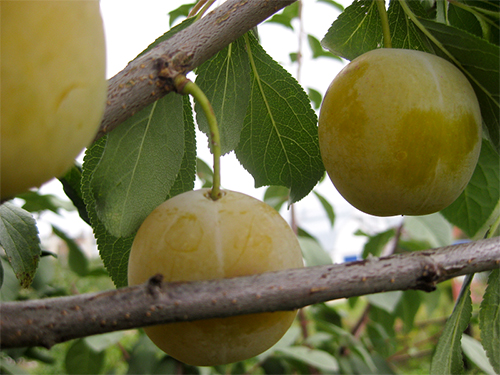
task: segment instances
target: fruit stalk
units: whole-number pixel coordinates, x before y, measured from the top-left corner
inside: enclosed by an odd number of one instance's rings
[[[383,36],[384,46],[384,48],[392,48],[392,44],[389,25],[388,17],[387,12],[385,6],[385,0],[376,0],[376,3],[381,20]]]
[[[192,95],[196,101],[200,104],[207,119],[210,131],[210,144],[213,157],[213,184],[210,196],[214,201],[221,197],[221,192],[220,188],[221,184],[220,161],[221,156],[220,139],[220,135],[215,114],[209,100],[201,89],[193,82],[182,75],[180,75],[175,78],[174,83],[180,93]]]

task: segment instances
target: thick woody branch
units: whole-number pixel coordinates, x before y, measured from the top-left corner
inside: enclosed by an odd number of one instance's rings
[[[197,67],[228,45],[273,14],[296,0],[229,0],[187,28],[177,33],[151,50],[129,63],[127,67],[109,80],[107,105],[101,125],[96,140],[106,134],[128,118],[174,89],[173,80],[178,74],[185,74]]]
[[[152,277],[147,284],[98,293],[48,299],[3,303],[0,307],[0,329],[1,347],[6,348],[29,346],[50,346],[72,339],[102,333],[150,325],[283,310],[290,310],[325,301],[388,291],[415,289],[427,291],[434,290],[437,283],[462,275],[494,269],[500,267],[500,237],[436,249],[334,265],[303,268],[236,278],[200,282],[162,283],[160,275]]]

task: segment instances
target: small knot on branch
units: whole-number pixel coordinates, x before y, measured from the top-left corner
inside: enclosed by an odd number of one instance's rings
[[[147,293],[156,299],[159,296],[162,282],[163,282],[163,275],[161,274],[157,274],[153,276],[148,280],[148,281],[146,289]]]
[[[441,276],[441,270],[439,266],[430,260],[423,268],[421,275],[416,279],[416,284],[415,289],[422,290],[427,292],[431,292],[436,290],[436,286]]]

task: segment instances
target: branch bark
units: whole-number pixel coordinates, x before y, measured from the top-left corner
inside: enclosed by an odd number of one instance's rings
[[[174,35],[151,50],[132,61],[120,72],[109,80],[107,104],[102,122],[95,140],[108,133],[125,120],[174,89],[173,81],[177,75],[187,73],[200,65],[228,45],[273,14],[296,0],[229,0],[190,26]]]
[[[0,340],[2,348],[30,346],[51,346],[64,341],[96,334],[151,325],[283,310],[290,310],[325,301],[388,291],[414,289],[433,291],[437,283],[462,275],[490,270],[500,267],[500,236],[490,239],[436,249],[334,265],[310,267],[236,278],[198,282],[162,283],[160,274],[151,278],[147,284],[92,294],[29,301],[4,303],[0,305]]]

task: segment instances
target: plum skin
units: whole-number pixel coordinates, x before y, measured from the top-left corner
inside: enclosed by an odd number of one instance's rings
[[[476,166],[480,151],[482,132],[481,114],[477,98],[471,85],[458,68],[440,57],[420,51],[399,49],[376,49],[368,52],[353,60],[338,74],[329,87],[321,107],[318,128],[321,155],[330,179],[343,197],[356,208],[368,214],[379,216],[406,215],[423,215],[440,211],[452,203],[466,187]]]
[[[107,95],[105,38],[98,0],[84,1],[17,1],[2,1],[1,23],[2,27],[1,98],[2,103],[0,140],[1,144],[1,200],[7,199],[32,187],[37,187],[54,177],[60,177],[71,165],[83,148],[89,145],[97,132],[104,110]]]
[[[134,240],[129,259],[128,272],[129,286],[143,283],[156,274],[162,274],[165,281],[185,281],[227,278],[302,267],[303,261],[299,243],[294,233],[284,219],[272,208],[259,200],[237,192],[224,190],[222,198],[214,201],[210,198],[208,188],[187,192],[171,198],[155,209],[142,224]],[[282,311],[188,322],[174,323],[144,328],[147,334],[157,346],[171,356],[189,365],[212,366],[236,362],[256,356],[275,344],[290,327],[296,315],[296,311]]]

